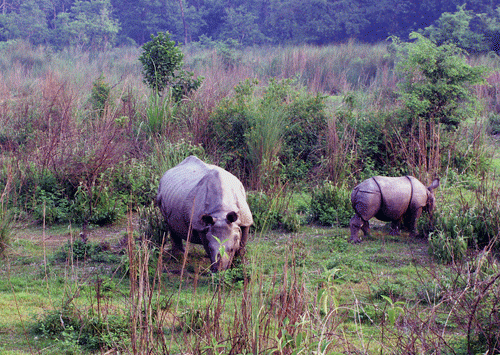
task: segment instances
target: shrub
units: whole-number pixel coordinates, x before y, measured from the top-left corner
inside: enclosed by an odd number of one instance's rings
[[[220,156],[221,154],[221,165],[228,170],[232,171],[235,175],[246,178],[248,174],[245,170],[245,166],[249,165],[248,163],[246,139],[245,136],[251,128],[252,107],[254,106],[253,99],[254,90],[258,82],[247,80],[234,87],[235,93],[234,98],[225,98],[221,100],[211,115],[209,121],[209,135],[213,143],[210,149],[217,149]]]
[[[330,226],[337,225],[343,227],[349,226],[349,222],[354,214],[350,199],[350,191],[342,187],[335,186],[331,181],[326,181],[322,186],[314,191],[312,195],[310,208],[313,221],[318,221],[321,225]]]
[[[429,246],[429,253],[438,260],[443,263],[449,263],[453,261],[460,261],[466,256],[467,248],[467,238],[462,233],[462,231],[456,231],[457,227],[453,228],[454,236],[451,236],[441,230],[431,232],[428,238]]]
[[[76,353],[80,353],[82,349],[89,351],[105,350],[126,345],[127,339],[129,339],[129,328],[128,317],[119,314],[97,315],[92,309],[88,312],[79,312],[70,305],[67,305],[59,309],[48,311],[37,317],[31,326],[32,333],[48,338],[54,339],[58,339],[67,354],[70,347]]]
[[[247,199],[250,209],[252,212],[254,222],[253,227],[260,232],[281,228],[288,232],[296,232],[300,229],[301,221],[300,216],[294,211],[289,210],[290,201],[290,197],[280,195],[278,192],[273,195],[268,195],[263,192],[249,192],[247,195]]]
[[[467,247],[477,248],[481,249],[489,245],[496,250],[499,246],[497,238],[500,222],[500,206],[498,202],[500,191],[495,188],[491,188],[481,185],[479,190],[469,202],[463,198],[455,204],[447,204],[442,206],[438,206],[434,214],[435,220],[435,230],[429,234],[429,244],[430,252],[439,260],[446,263],[455,260],[461,260],[466,254]]]
[[[83,224],[89,223],[102,226],[110,224],[124,216],[126,209],[119,195],[115,193],[112,186],[102,180],[101,184],[94,184],[89,188],[81,184],[78,187],[71,205],[72,220],[78,223]]]
[[[193,144],[188,140],[181,139],[177,141],[173,141],[166,139],[160,138],[155,140],[152,154],[149,156],[147,165],[152,166],[152,172],[158,180],[155,181],[155,188],[157,188],[157,182],[166,171],[182,162],[186,158],[191,155],[195,155],[202,160],[207,161],[207,156],[204,149],[201,145],[197,145]]]
[[[446,136],[458,128],[460,123],[469,118],[474,117],[478,108],[477,96],[472,93],[473,86],[484,82],[485,67],[471,66],[467,61],[462,50],[452,43],[446,43],[439,45],[417,33],[411,33],[410,38],[415,41],[401,44],[397,38],[393,38],[398,56],[396,71],[402,79],[399,84],[400,99],[403,107],[398,114],[406,123],[400,133],[396,135],[401,146],[401,158],[421,171],[429,171],[437,174],[441,169],[441,152],[446,150],[444,145],[447,141]]]
[[[174,79],[177,71],[182,68],[184,55],[179,47],[176,48],[175,41],[170,40],[170,34],[168,33],[158,33],[157,36],[151,33],[151,40],[142,46],[143,51],[139,58],[143,68],[144,82],[156,92],[161,93]]]
[[[148,240],[152,241],[155,245],[160,246],[168,241],[168,230],[165,219],[158,208],[152,203],[148,206],[139,208],[139,227],[141,234],[145,236]]]
[[[148,206],[154,199],[157,192],[159,176],[157,170],[151,167],[149,162],[142,160],[133,158],[119,164],[113,173],[112,178],[112,185],[113,193],[123,201],[123,205],[133,209],[134,210],[142,206]]]
[[[500,114],[498,114],[490,112],[488,115],[487,124],[487,132],[492,135],[496,135],[500,134]]]
[[[324,150],[326,119],[324,97],[320,95],[311,95],[298,88],[292,80],[270,81],[267,87],[257,88],[258,82],[247,80],[235,87],[235,97],[223,99],[211,116],[209,123],[210,134],[216,147],[222,148],[222,159],[226,168],[244,178],[251,178],[252,188],[266,190],[280,184],[284,180],[299,181],[315,167],[319,167]]]

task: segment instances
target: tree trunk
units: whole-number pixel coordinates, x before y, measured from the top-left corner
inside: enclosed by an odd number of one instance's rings
[[[188,41],[187,27],[185,19],[184,10],[182,2],[182,0],[179,0],[180,10],[181,10],[181,14],[184,30],[184,38],[185,38],[184,43],[185,45],[189,42]]]

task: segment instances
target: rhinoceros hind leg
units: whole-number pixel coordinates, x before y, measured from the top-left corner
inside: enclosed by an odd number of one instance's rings
[[[416,237],[417,223],[418,217],[419,219],[422,213],[422,208],[419,208],[412,214],[409,220],[408,229],[410,231],[409,235],[411,238]]]
[[[364,235],[367,235],[368,231],[369,225],[367,221],[363,221],[361,217],[360,216],[356,214],[350,221],[350,228],[351,236],[349,241],[352,243],[358,243],[362,242],[358,235],[360,229],[363,230]]]
[[[391,229],[389,233],[390,235],[395,236],[399,236],[400,234],[400,230],[399,226],[400,222],[398,221],[393,221],[391,224]]]
[[[368,236],[370,235],[369,230],[370,232],[370,228],[369,221],[364,221],[364,222],[361,228],[363,232],[364,236]]]

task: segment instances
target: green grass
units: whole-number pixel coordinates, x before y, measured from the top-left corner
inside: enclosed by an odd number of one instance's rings
[[[228,272],[214,275],[208,271],[209,263],[201,247],[192,245],[183,274],[181,260],[165,259],[160,280],[155,277],[156,259],[149,266],[149,280],[159,291],[151,296],[153,315],[162,314],[164,336],[172,353],[210,347],[230,351],[231,337],[219,336],[203,326],[207,322],[215,322],[222,333],[240,331],[243,326],[250,328],[246,335],[253,334],[262,352],[265,347],[277,349],[288,341],[304,339],[300,348],[307,352],[325,345],[329,354],[342,353],[349,349],[371,354],[405,348],[399,342],[407,336],[404,331],[388,324],[390,313],[403,318],[411,325],[415,318],[436,311],[441,322],[446,322],[444,309],[433,308],[437,302],[432,296],[438,288],[436,275],[445,275],[448,266],[438,265],[428,256],[426,240],[410,239],[405,232],[399,237],[388,236],[384,228],[374,227],[372,236],[356,246],[347,242],[349,230],[306,226],[299,233],[287,234],[276,232],[253,235],[248,247],[245,266],[249,277],[246,284],[241,276],[241,266]],[[29,233],[25,231],[21,237],[14,235],[14,242],[23,252],[2,260],[3,267],[0,273],[0,345],[0,353],[32,353],[46,348],[49,354],[73,346],[85,353],[70,337],[56,339],[31,332],[37,316],[40,323],[47,310],[61,310],[63,304],[69,304],[80,318],[100,314],[104,320],[113,315],[127,314],[131,310],[130,281],[123,263],[108,264],[82,261],[71,263],[49,261],[46,271],[40,245],[24,240]],[[463,331],[450,322],[445,332],[447,340]],[[250,303],[243,306],[243,299]]]

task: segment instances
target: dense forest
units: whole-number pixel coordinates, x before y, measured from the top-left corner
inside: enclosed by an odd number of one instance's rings
[[[466,49],[472,51],[500,51],[500,7],[494,0],[471,0],[465,4],[460,0],[426,0],[422,1],[408,0],[252,0],[248,1],[206,0],[95,0],[85,1],[63,0],[2,0],[0,4],[0,41],[20,39],[28,40],[35,45],[49,45],[57,49],[70,45],[97,50],[112,46],[132,44],[141,45],[150,39],[150,35],[166,31],[171,33],[173,39],[181,43],[197,42],[206,43],[230,40],[232,44],[242,45],[333,44],[353,39],[366,43],[380,42],[391,36],[397,36],[406,40],[410,32],[421,30],[438,41],[445,39],[454,41]]]

